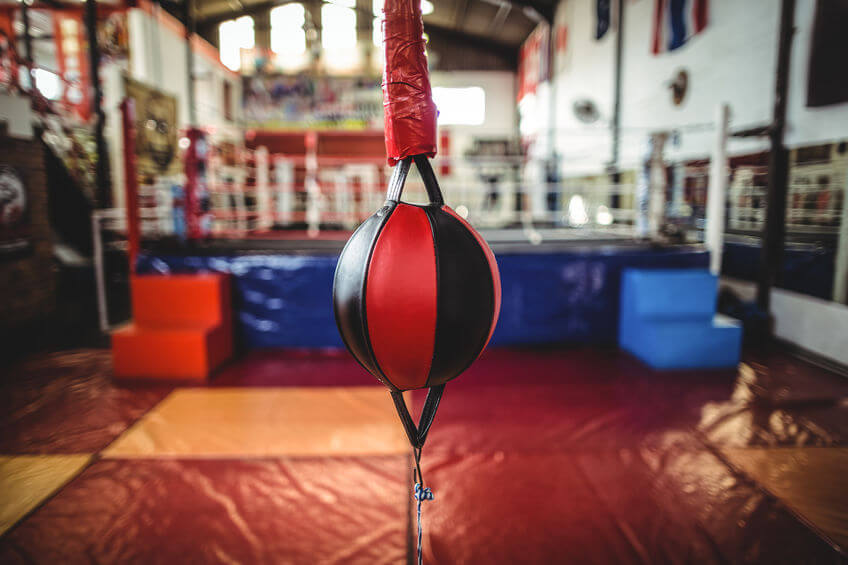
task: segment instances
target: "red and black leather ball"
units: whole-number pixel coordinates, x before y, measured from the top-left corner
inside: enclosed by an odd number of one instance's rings
[[[441,385],[458,376],[478,357],[490,339],[498,318],[501,295],[499,273],[493,253],[479,234],[449,207],[438,204],[419,206],[390,200],[359,227],[347,243],[337,263],[334,284],[334,308],[337,324],[346,346],[362,366],[393,390],[408,390]]]

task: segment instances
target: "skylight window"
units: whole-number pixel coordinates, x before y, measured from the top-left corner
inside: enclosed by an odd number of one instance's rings
[[[339,50],[355,48],[357,42],[356,17],[356,12],[352,9],[337,3],[325,3],[322,7],[321,12],[322,34],[322,46],[327,50]]]
[[[219,56],[222,63],[230,69],[237,72],[241,67],[241,49],[252,49],[255,45],[254,22],[252,16],[243,16],[236,19],[222,22],[219,27]]]
[[[297,3],[289,3],[275,8],[270,11],[271,34],[271,50],[278,55],[287,56],[296,56],[303,55],[306,50],[306,34],[304,29],[305,19],[305,10],[303,4]]]

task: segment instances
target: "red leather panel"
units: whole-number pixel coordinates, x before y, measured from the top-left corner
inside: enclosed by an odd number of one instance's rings
[[[430,368],[434,349],[437,309],[437,282],[436,263],[432,232],[428,218],[421,208],[401,203],[393,212],[377,240],[367,275],[366,294],[366,315],[369,337],[376,360],[383,372],[396,387],[406,390],[425,386]]]
[[[501,303],[501,285],[498,266],[494,255],[487,243],[471,225],[447,205],[443,205],[442,209],[457,219],[474,235],[481,247],[488,261],[491,270],[494,283],[494,298],[495,302],[494,309],[494,313],[490,330],[484,348],[488,343],[497,324]]]

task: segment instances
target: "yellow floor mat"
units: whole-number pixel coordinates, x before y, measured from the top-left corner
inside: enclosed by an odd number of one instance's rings
[[[91,455],[13,456],[0,456],[0,534],[2,534],[83,469]]]
[[[407,453],[409,446],[387,390],[381,387],[354,387],[316,388],[263,388],[179,389],[174,392],[102,452],[105,457],[118,458],[151,457],[231,457],[377,455]]]

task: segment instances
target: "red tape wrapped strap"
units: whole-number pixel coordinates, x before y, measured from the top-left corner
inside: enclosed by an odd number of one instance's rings
[[[409,156],[421,154],[434,157],[436,153],[436,124],[437,112],[432,96],[424,47],[423,26],[419,0],[385,0],[383,30],[385,64],[382,83],[385,117],[385,137],[388,161],[391,166]]]

